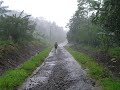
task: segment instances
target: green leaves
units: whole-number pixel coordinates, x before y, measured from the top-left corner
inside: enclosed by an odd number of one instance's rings
[[[15,42],[16,43],[21,43],[31,40],[33,36],[32,35],[35,29],[35,24],[34,22],[29,20],[30,15],[23,16],[22,13],[23,15],[23,10],[18,17],[16,14],[11,15],[13,16],[6,15],[1,17],[0,26],[1,29],[2,27],[2,32],[0,32],[2,34],[0,38],[1,38],[5,40],[11,40]]]
[[[68,25],[70,30],[67,35],[68,40],[70,43],[77,44],[89,45],[95,47],[99,47],[106,52],[110,49],[109,48],[118,46],[119,48],[120,44],[120,23],[119,25],[120,19],[120,1],[116,0],[115,1],[111,0],[78,0],[78,9],[70,20]]]
[[[104,0],[103,4],[101,8],[102,9],[98,9],[95,17],[97,23],[98,21],[99,24],[104,30],[105,31],[109,33],[110,32],[114,33],[115,35],[113,39],[113,41],[116,41],[114,43],[118,45],[119,47],[120,45],[120,24],[119,26],[120,18],[120,1],[118,0],[112,1],[114,0]]]

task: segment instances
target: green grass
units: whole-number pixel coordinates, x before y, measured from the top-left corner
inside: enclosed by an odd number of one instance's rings
[[[113,56],[120,59],[120,47],[116,47],[114,48],[110,48],[109,53]]]
[[[75,47],[79,49],[80,48],[82,48],[86,50],[96,51],[100,51],[100,48],[87,45],[75,45]]]
[[[42,63],[45,58],[46,57],[47,57],[50,50],[48,47],[47,49],[46,49],[38,54],[39,55],[34,56],[29,60],[27,61],[18,68],[14,69],[15,70],[10,70],[3,74],[0,78],[0,90],[14,90],[17,86],[21,85],[28,76],[32,74],[33,70],[37,69],[35,68],[37,67]]]
[[[67,48],[67,49],[73,56],[82,66],[82,67],[90,69],[88,71],[88,75],[92,78],[96,79],[100,84],[103,88],[103,90],[120,90],[120,80],[118,79],[113,79],[111,76],[111,75],[107,69],[103,66],[97,63],[94,59],[83,53],[76,51],[75,50],[71,48]]]
[[[5,46],[4,45],[14,44],[15,43],[9,40],[5,40],[7,41],[0,40],[0,45],[1,45]]]

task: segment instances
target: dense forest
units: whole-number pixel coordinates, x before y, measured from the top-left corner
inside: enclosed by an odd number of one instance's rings
[[[120,36],[119,19],[120,21],[119,12],[119,4],[120,2],[116,0],[115,1],[111,0],[97,0],[99,1],[93,0],[78,0],[78,9],[75,13],[73,17],[71,19],[68,25],[70,29],[70,30],[68,34],[68,41],[71,42],[76,43],[89,45],[93,46],[98,47],[102,46],[106,48],[107,46],[107,48],[111,46],[111,47],[115,47],[120,46]]]
[[[120,1],[118,0],[78,0],[78,8],[75,13],[70,20],[67,26],[68,26],[70,30],[67,34],[67,38],[69,43],[73,44],[75,46],[84,47],[88,47],[92,49],[92,51],[96,50],[97,51],[102,53],[97,56],[100,57],[102,59],[101,61],[106,63],[107,66],[112,68],[112,70],[118,72],[119,74],[120,52],[120,28],[119,24],[120,20]],[[104,54],[104,55],[102,58],[99,56]]]

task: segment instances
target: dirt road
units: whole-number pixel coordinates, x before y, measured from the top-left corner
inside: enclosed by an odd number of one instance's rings
[[[37,68],[37,69],[30,78],[29,77],[26,81],[18,90],[93,90],[93,88],[91,80],[87,79],[86,74],[86,73],[81,67],[74,59],[63,47],[59,47],[56,53],[53,48],[49,55],[41,66]]]

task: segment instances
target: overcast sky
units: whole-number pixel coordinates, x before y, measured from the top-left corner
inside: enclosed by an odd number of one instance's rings
[[[77,0],[3,0],[4,2],[3,6],[4,5],[10,6],[9,7],[9,9],[16,10],[21,10],[21,11],[23,10],[28,13],[35,17],[43,17],[48,20],[53,21],[54,21],[58,24],[57,25],[65,27],[71,17],[77,9]]]

